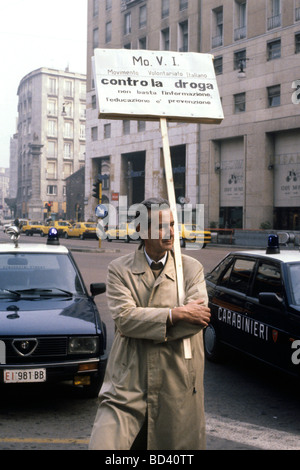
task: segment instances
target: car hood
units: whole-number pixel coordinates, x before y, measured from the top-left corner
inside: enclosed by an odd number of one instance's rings
[[[83,335],[96,333],[96,312],[94,304],[91,299],[82,298],[74,297],[76,298],[56,299],[55,298],[49,299],[1,299],[0,304],[0,336],[53,335],[63,335],[78,334]]]

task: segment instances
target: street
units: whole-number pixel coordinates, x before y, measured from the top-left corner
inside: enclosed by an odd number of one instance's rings
[[[300,448],[300,431],[299,416],[300,412],[299,385],[292,379],[283,374],[242,356],[231,353],[222,364],[206,363],[205,376],[205,405],[207,425],[207,450],[295,450]],[[50,387],[43,384],[26,386],[20,385],[1,387],[0,420],[0,449],[19,450],[23,449],[70,450],[86,450],[97,408],[97,399],[82,399],[65,384]],[[60,241],[71,249],[81,271],[87,287],[92,282],[105,282],[107,266],[110,260],[134,250],[138,244],[118,241],[110,243],[104,240],[99,250],[97,240],[85,240],[69,239]],[[183,252],[198,259],[203,263],[206,273],[231,249],[224,247],[209,246],[202,250],[184,248]],[[107,326],[109,350],[113,337],[114,326],[107,310],[105,295],[99,295],[96,300],[101,315]],[[26,243],[30,242],[45,243],[45,239],[38,236],[28,237],[22,235],[20,241]],[[1,230],[0,235],[0,243],[8,240]]]

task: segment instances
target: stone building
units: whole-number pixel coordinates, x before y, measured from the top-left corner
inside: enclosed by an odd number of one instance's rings
[[[91,60],[94,48],[125,48],[210,53],[214,55],[214,62],[225,118],[221,125],[169,124],[169,137],[174,175],[176,198],[183,198],[193,204],[205,204],[205,226],[231,227],[253,229],[264,227],[293,230],[300,228],[300,118],[297,88],[300,84],[299,64],[300,40],[300,0],[212,0],[208,1],[188,0],[89,0],[88,5],[87,119],[86,164],[85,191],[86,215],[93,215],[96,202],[92,197],[92,185],[99,174],[110,174],[102,193],[116,206],[118,195],[127,196],[128,206],[150,195],[166,195],[163,166],[161,135],[158,122],[98,120],[96,92],[91,67]]]
[[[17,204],[17,216],[30,219],[42,220],[51,215],[53,219],[66,218],[66,178],[83,166],[85,162],[86,89],[86,76],[82,74],[45,68],[41,68],[28,74],[21,80],[18,90],[18,181]]]
[[[79,222],[84,221],[84,196],[85,174],[85,167],[83,166],[78,170],[67,178],[66,179],[66,216],[67,220],[72,220],[75,222]]]

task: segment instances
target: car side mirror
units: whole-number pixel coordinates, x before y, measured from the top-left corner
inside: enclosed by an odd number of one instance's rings
[[[91,284],[90,285],[90,290],[93,297],[100,294],[104,293],[106,290],[106,284],[104,283],[93,283]]]
[[[269,306],[275,308],[282,308],[284,305],[284,299],[276,294],[277,293],[269,292],[263,292],[258,295],[259,301],[262,305]]]

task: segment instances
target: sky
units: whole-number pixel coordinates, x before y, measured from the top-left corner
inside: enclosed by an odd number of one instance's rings
[[[0,167],[9,167],[10,139],[16,131],[18,97],[17,90],[21,79],[30,72],[42,67],[64,70],[69,67],[70,72],[86,73],[87,14],[87,0],[0,0],[0,59],[1,67],[0,78],[1,82],[0,91]]]

